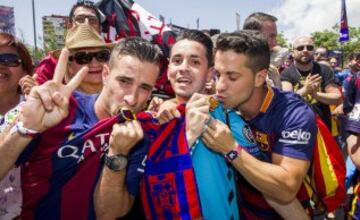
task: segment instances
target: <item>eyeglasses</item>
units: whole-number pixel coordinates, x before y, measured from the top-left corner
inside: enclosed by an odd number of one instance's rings
[[[79,64],[82,65],[91,63],[92,59],[94,58],[99,62],[105,62],[109,61],[110,56],[110,52],[107,50],[100,50],[102,51],[94,52],[77,52],[73,55],[69,56],[69,61],[73,62],[74,61]]]
[[[83,5],[94,5],[93,1],[85,0],[78,0],[76,4]]]
[[[94,25],[99,24],[99,21],[97,17],[96,16],[86,15],[79,15],[77,16],[76,16],[73,18],[74,22],[79,23],[85,23],[85,20],[88,19],[89,24]]]
[[[316,56],[326,57],[328,55],[326,53],[316,52],[315,53]]]
[[[9,67],[18,67],[22,62],[19,56],[15,54],[7,53],[3,53],[5,54],[0,54],[0,64]]]
[[[307,49],[307,51],[313,51],[314,50],[314,46],[312,45],[301,45],[303,46],[299,46],[295,48],[297,51],[303,51],[306,47]]]

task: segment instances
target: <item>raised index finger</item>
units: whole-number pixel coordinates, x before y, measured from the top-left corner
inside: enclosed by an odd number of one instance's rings
[[[66,48],[62,49],[60,56],[58,60],[58,62],[56,66],[54,75],[53,80],[57,83],[62,83],[63,81],[66,70],[67,65],[68,61],[69,52]]]

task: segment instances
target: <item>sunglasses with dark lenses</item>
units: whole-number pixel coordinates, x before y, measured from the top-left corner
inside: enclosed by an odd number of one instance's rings
[[[296,47],[297,52],[298,51],[303,51],[306,47],[307,49],[307,51],[313,51],[314,50],[314,46],[312,45],[304,45]]]
[[[18,67],[22,62],[19,56],[15,54],[7,53],[3,53],[5,54],[0,54],[0,64],[9,67]]]
[[[106,50],[101,50],[103,51],[93,52],[77,52],[73,55],[69,56],[69,61],[73,62],[74,61],[79,64],[82,65],[91,63],[92,59],[94,58],[99,62],[105,62],[109,61],[110,55],[110,51]]]
[[[87,18],[89,23],[90,24],[98,24],[99,22],[98,18],[95,16],[79,15],[75,17],[74,16],[73,20],[78,23],[84,23]]]

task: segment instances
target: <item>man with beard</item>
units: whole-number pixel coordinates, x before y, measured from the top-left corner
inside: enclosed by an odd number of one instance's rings
[[[294,55],[294,64],[292,65],[281,74],[282,87],[284,91],[293,91],[301,96],[311,105],[313,109],[320,117],[331,131],[331,115],[329,105],[337,105],[341,103],[341,94],[339,89],[335,82],[334,74],[330,67],[317,63],[314,59],[314,43],[311,37],[300,37],[294,41],[293,45]]]

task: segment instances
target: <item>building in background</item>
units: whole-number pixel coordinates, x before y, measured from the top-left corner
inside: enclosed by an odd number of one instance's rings
[[[52,50],[59,49],[63,48],[65,44],[65,40],[66,28],[68,21],[68,16],[52,15],[50,16],[46,16],[42,17],[43,29],[43,38],[44,50],[47,51]]]
[[[0,32],[5,32],[11,34],[15,36],[15,22],[14,13],[14,9],[13,7],[3,6],[0,5]]]

